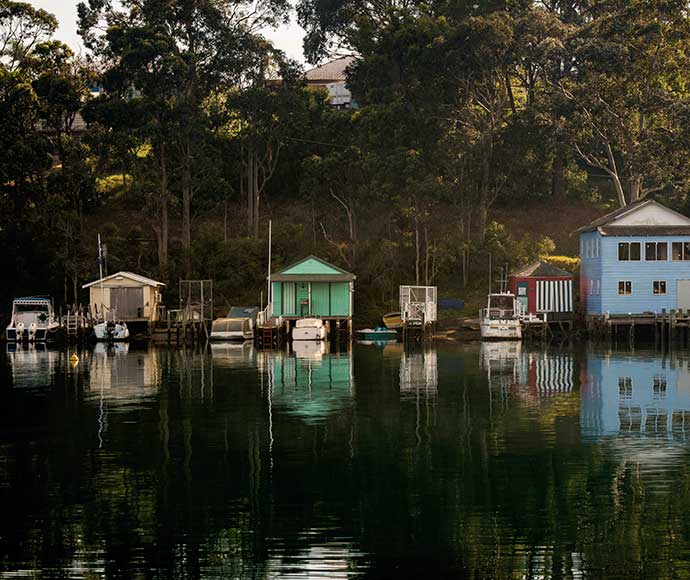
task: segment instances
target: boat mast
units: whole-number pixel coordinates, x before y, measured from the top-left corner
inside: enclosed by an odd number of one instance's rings
[[[268,279],[267,302],[267,309],[272,307],[272,294],[271,273],[272,251],[272,220],[269,220],[268,247],[268,274],[267,281]]]
[[[98,256],[99,272],[100,288],[101,306],[101,310],[103,317],[105,323],[106,319],[104,312],[105,305],[104,307],[103,286],[103,261],[102,250],[101,237],[99,232],[98,237]]]

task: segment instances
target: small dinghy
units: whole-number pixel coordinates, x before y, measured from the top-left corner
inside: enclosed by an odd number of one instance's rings
[[[385,326],[388,330],[393,330],[402,329],[403,326],[401,314],[400,312],[393,312],[395,313],[390,313],[383,316],[383,322]]]
[[[397,340],[397,331],[384,327],[377,327],[374,329],[365,329],[357,331],[358,340],[373,341],[388,341]]]

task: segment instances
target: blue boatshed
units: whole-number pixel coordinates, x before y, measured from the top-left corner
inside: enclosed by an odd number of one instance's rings
[[[587,316],[648,314],[675,309],[690,310],[690,219],[648,198],[608,214],[580,229],[580,301]]]

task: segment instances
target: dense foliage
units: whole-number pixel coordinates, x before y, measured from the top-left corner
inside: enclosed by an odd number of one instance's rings
[[[357,55],[347,74],[358,108],[345,110],[330,108],[325,92],[306,86],[299,66],[270,44],[261,32],[286,20],[291,6],[284,0],[256,3],[244,0],[90,0],[79,5],[79,26],[89,57],[83,62],[51,37],[57,25],[53,16],[21,2],[0,0],[0,136],[5,154],[0,162],[2,264],[10,279],[2,300],[19,293],[50,292],[69,303],[81,300],[80,284],[96,275],[96,233],[107,243],[109,270],[125,268],[165,280],[173,289],[179,277],[215,278],[219,304],[258,301],[267,267],[267,220],[274,223],[274,267],[314,252],[358,274],[358,311],[366,314],[395,300],[399,283],[440,284],[443,293],[468,293],[485,288],[488,261],[517,265],[555,251],[553,240],[533,235],[529,218],[520,231],[510,231],[492,217],[495,209],[523,212],[535,207],[566,208],[575,201],[605,205],[627,204],[654,193],[681,210],[687,207],[690,111],[687,84],[690,25],[687,2],[631,0],[460,1],[299,0],[295,8],[306,32],[305,53],[313,63],[342,52]]]

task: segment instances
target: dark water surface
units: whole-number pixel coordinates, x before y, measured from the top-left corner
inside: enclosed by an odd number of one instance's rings
[[[216,346],[207,351],[137,350],[124,346],[81,353],[81,360],[73,367],[66,352],[29,349],[0,355],[0,578],[630,578],[690,578],[690,370],[686,356],[570,349],[533,350],[520,345],[442,346],[408,350],[396,345],[354,347],[353,351],[327,354],[306,345],[298,354],[259,352],[252,346]]]

